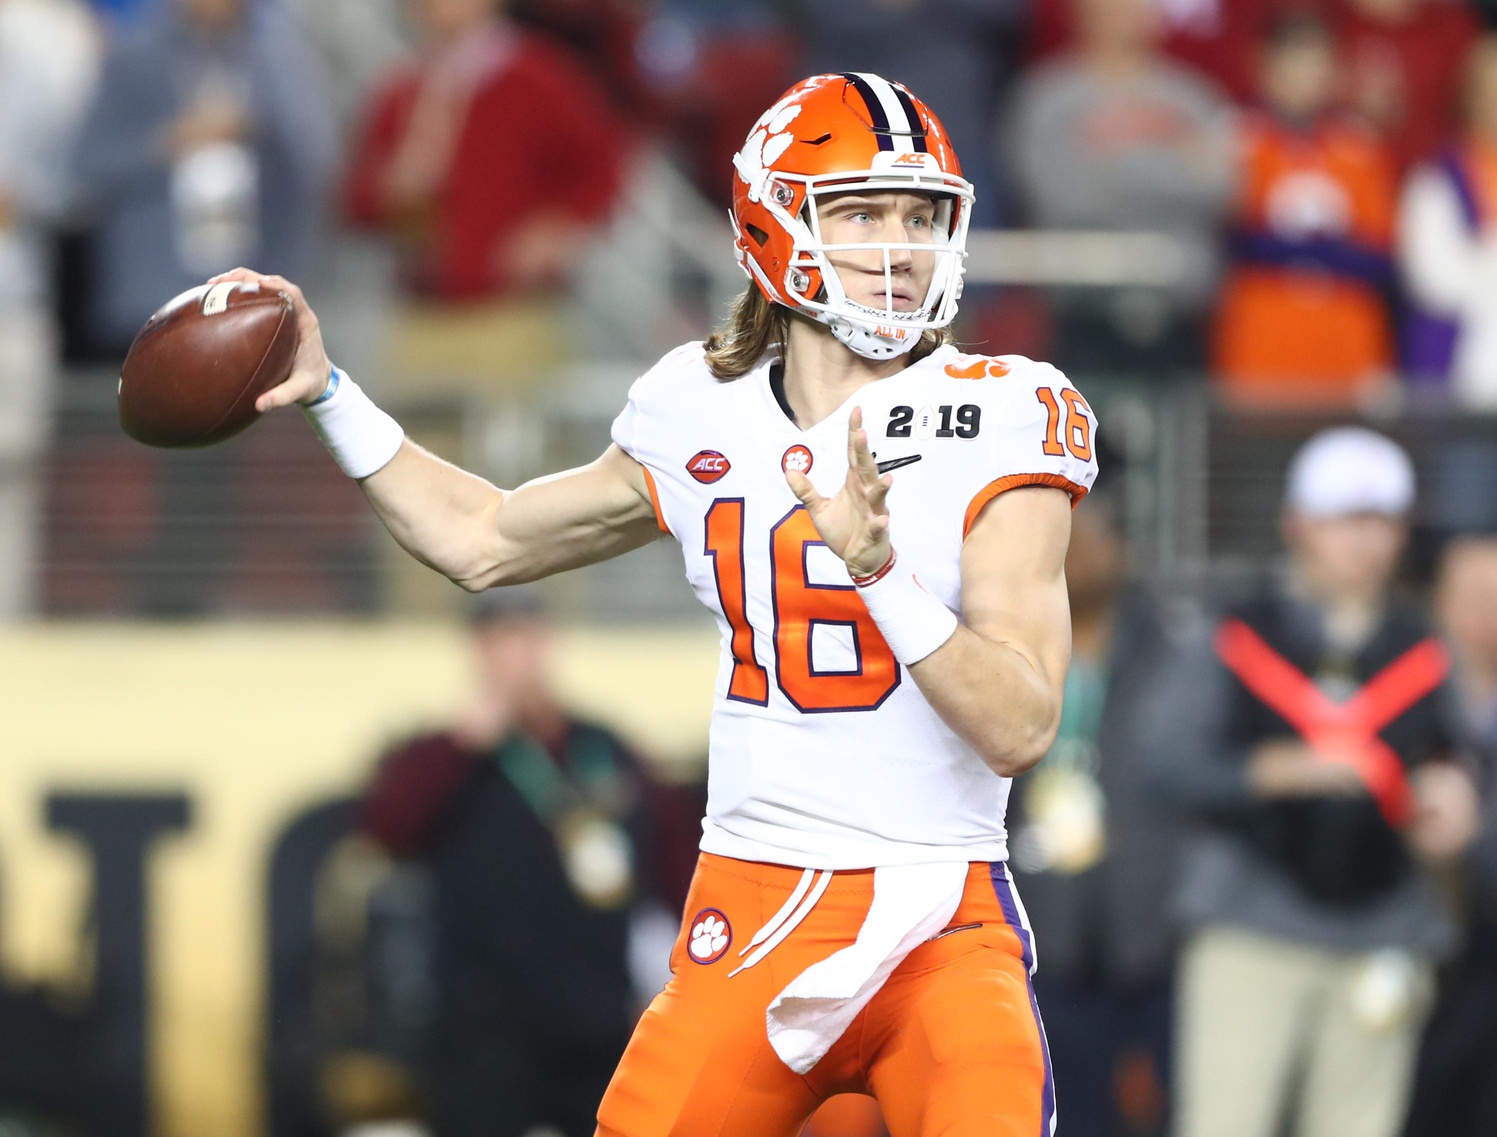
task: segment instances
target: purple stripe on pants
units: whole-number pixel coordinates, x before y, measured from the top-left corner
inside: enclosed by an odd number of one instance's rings
[[[1055,1096],[1053,1074],[1044,1027],[1033,986],[1027,974],[1034,964],[1033,946],[1030,933],[1023,925],[1015,895],[1004,864],[994,861],[990,866],[990,874],[995,893],[1007,923],[1020,940],[1029,999],[1038,1032],[1044,1063],[1044,1079],[1042,1093],[1042,1113],[1040,1137],[1052,1137],[1055,1131]]]

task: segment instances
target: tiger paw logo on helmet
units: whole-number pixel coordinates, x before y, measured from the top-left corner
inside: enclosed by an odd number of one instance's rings
[[[688,944],[688,953],[695,962],[705,964],[716,962],[727,952],[732,940],[731,928],[725,914],[714,908],[707,908],[700,911],[693,919]]]
[[[799,104],[788,104],[784,98],[762,116],[751,132],[743,147],[733,158],[734,168],[748,186],[750,198],[757,201],[765,186],[766,175],[774,162],[796,141],[794,135],[783,132],[803,110]]]
[[[814,76],[794,86],[758,120],[735,159],[734,204],[735,251],[742,267],[769,300],[803,313],[827,326],[842,343],[868,359],[888,359],[912,350],[925,330],[947,327],[955,316],[961,289],[973,194],[943,126],[927,106],[904,87],[867,72]],[[843,243],[832,246],[822,238],[816,205],[819,197],[851,193],[914,193],[930,197],[936,207],[931,241]],[[869,249],[882,255],[886,277],[892,270],[891,253],[906,250],[937,258],[927,293],[912,310],[896,309],[892,291],[881,309],[850,300],[827,254]]]

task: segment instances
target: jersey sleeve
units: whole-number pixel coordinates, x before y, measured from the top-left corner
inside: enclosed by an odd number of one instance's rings
[[[1098,471],[1095,455],[1097,418],[1086,400],[1057,367],[1017,356],[1003,356],[996,361],[1008,368],[1007,375],[983,381],[995,384],[994,410],[998,421],[983,454],[984,469],[965,509],[962,532],[964,540],[983,508],[997,496],[1013,488],[1036,485],[1058,487],[1070,493],[1073,509],[1090,490]]]
[[[682,367],[701,352],[700,344],[689,344],[673,350],[631,385],[626,405],[616,417],[611,428],[611,440],[639,463],[643,470],[659,527],[663,532],[673,533],[663,509],[657,478],[666,460],[668,434],[671,428],[669,412],[677,402],[672,386]]]
[[[645,386],[649,377],[648,373],[631,384],[626,404],[613,421],[611,428],[611,438],[614,443],[636,460],[640,460],[639,452],[642,448],[640,438],[645,417],[644,402],[646,395]]]

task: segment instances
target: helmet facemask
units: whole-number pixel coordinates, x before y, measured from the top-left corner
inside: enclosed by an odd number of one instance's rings
[[[794,241],[784,279],[775,283],[796,306],[827,327],[840,342],[867,359],[890,359],[914,349],[925,330],[947,327],[954,318],[961,293],[973,191],[963,179],[939,172],[906,174],[867,170],[812,177],[773,173],[763,188],[761,201]],[[930,197],[935,206],[930,242],[829,242],[824,239],[818,205],[823,198],[893,192],[912,193]],[[871,307],[849,298],[829,253],[876,251],[882,258],[885,287],[885,306]],[[913,311],[895,309],[893,255],[907,249],[913,257],[934,257],[930,282],[922,302]],[[762,275],[758,265],[748,258],[754,276]]]

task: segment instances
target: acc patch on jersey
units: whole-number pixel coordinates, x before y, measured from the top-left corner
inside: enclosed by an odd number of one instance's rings
[[[722,478],[731,468],[728,459],[719,452],[711,450],[702,450],[692,457],[686,465],[686,469],[697,482],[704,484],[712,484]]]
[[[782,471],[788,472],[793,470],[803,474],[808,474],[813,464],[813,456],[807,447],[797,444],[790,447],[785,451],[782,457]]]
[[[688,945],[688,952],[693,961],[704,965],[713,963],[725,955],[732,941],[731,926],[725,914],[716,908],[704,908],[693,918]]]

